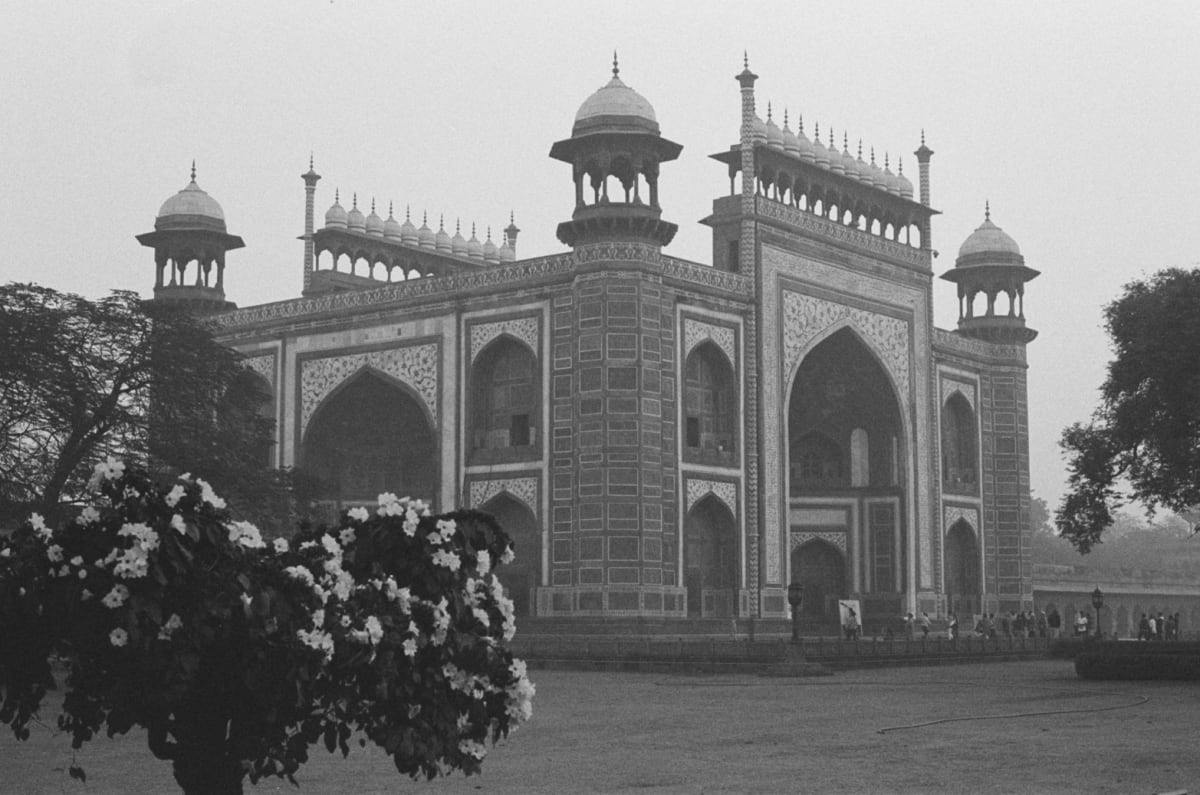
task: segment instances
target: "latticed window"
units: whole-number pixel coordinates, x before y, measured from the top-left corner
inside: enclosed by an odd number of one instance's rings
[[[473,450],[507,450],[513,448],[532,448],[536,443],[539,385],[535,358],[527,348],[510,340],[501,340],[483,353],[477,361],[473,373]]]
[[[736,446],[736,422],[737,410],[732,370],[724,356],[712,343],[705,343],[696,348],[688,358],[685,373],[685,453],[690,460],[710,459],[731,462]]]
[[[976,459],[976,432],[974,415],[967,401],[959,394],[955,394],[944,404],[941,418],[942,440],[942,468],[943,488],[950,492],[974,492],[977,486]]]

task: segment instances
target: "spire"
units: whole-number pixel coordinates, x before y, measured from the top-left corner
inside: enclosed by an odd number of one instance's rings
[[[196,162],[194,158],[191,165],[190,181],[194,183],[196,179]]]
[[[406,217],[406,222],[410,222],[410,205],[406,204],[406,209],[405,213]]]
[[[804,134],[804,124],[803,117],[802,113],[798,113],[798,134]]]
[[[870,149],[870,163],[872,166],[876,166],[875,153],[873,145]]]
[[[857,155],[857,159],[862,162],[862,138],[858,139]]]
[[[613,68],[612,70],[614,79],[619,79],[619,68],[617,52],[614,48],[613,57]]]
[[[990,201],[985,199],[985,221],[990,221]]]
[[[335,204],[339,204],[340,202],[340,188],[335,188]]]
[[[357,207],[357,193],[355,192],[351,195],[353,196],[353,200],[352,209],[356,209]]]
[[[768,103],[768,116],[767,120],[768,122],[772,121],[772,104],[769,100]]]

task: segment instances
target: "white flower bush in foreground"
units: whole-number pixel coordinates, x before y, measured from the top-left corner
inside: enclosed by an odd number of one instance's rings
[[[223,501],[204,481],[186,476],[160,489],[136,468],[111,460],[97,467],[92,482],[99,499],[60,529],[51,528],[36,514],[0,546],[0,719],[24,740],[51,683],[51,656],[66,666],[66,692],[58,722],[77,748],[103,729],[111,736],[144,726],[152,753],[171,762],[183,792],[242,793],[244,778],[293,777],[315,742],[348,754],[352,738],[384,747],[401,774],[431,777],[455,770],[478,773],[489,746],[530,718],[534,691],[522,663],[504,645],[515,633],[513,608],[493,570],[513,558],[510,540],[486,513],[462,511],[435,516],[421,502],[383,494],[375,511],[354,507],[338,525],[267,542],[253,525],[233,520]]]

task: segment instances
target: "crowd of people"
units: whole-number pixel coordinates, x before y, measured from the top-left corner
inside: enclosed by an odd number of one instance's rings
[[[1180,616],[1178,612],[1164,616],[1163,612],[1159,612],[1156,617],[1153,613],[1149,614],[1143,613],[1139,621],[1137,639],[1149,641],[1171,641],[1180,639]]]

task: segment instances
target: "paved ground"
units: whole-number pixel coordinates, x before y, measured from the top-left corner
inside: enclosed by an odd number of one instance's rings
[[[348,760],[319,751],[302,771],[300,793],[384,792],[493,793],[645,792],[650,793],[1154,793],[1184,790],[1200,794],[1200,683],[1100,683],[1078,680],[1069,661],[1047,661],[861,670],[808,679],[622,673],[532,672],[538,688],[534,720],[489,754],[481,777],[442,779],[429,784],[400,779],[382,754],[355,749]],[[0,793],[109,793],[174,791],[168,767],[150,756],[139,737],[95,741],[77,757],[90,773],[86,787],[68,779],[69,742],[43,729],[26,745],[0,735]],[[286,783],[268,782],[247,792],[275,793],[296,792]]]

